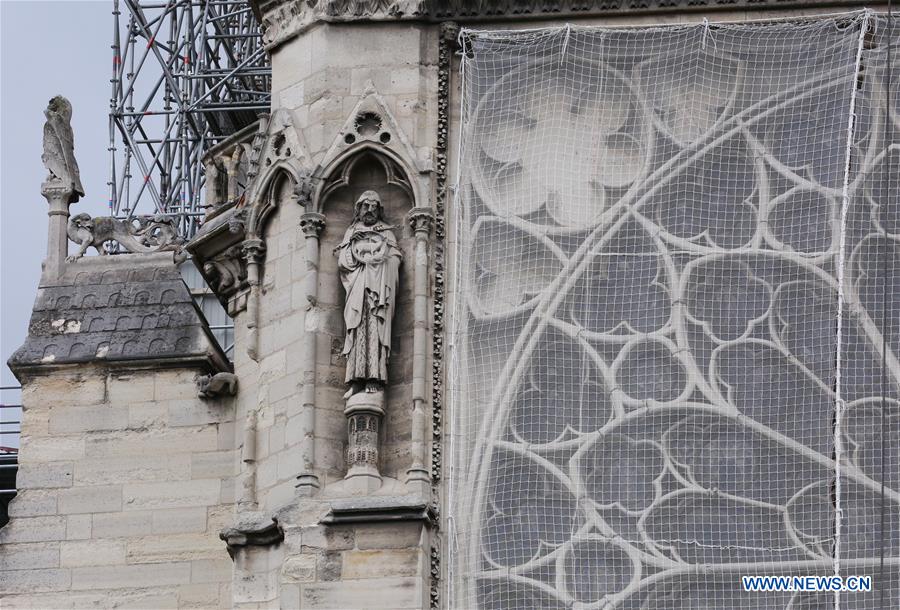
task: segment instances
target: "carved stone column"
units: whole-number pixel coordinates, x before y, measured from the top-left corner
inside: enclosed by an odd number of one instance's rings
[[[302,366],[301,421],[301,456],[300,473],[297,477],[296,487],[298,495],[305,496],[313,495],[320,486],[318,477],[315,473],[316,375],[316,352],[318,336],[318,312],[317,308],[319,256],[320,245],[319,238],[325,227],[325,216],[318,213],[305,213],[300,220],[300,227],[305,237],[307,269],[306,282],[306,295],[308,302],[305,324],[306,339]]]
[[[47,255],[43,272],[47,278],[57,278],[61,275],[68,252],[68,245],[67,228],[69,216],[69,206],[72,202],[73,192],[71,188],[54,183],[46,182],[42,185],[41,192],[49,204],[49,219]]]
[[[243,444],[241,450],[241,486],[238,501],[238,507],[240,511],[257,510],[256,478],[257,466],[256,462],[257,416],[255,409],[251,409],[247,414],[245,421]]]
[[[383,482],[378,467],[380,430],[384,412],[384,391],[377,392],[358,392],[347,399],[344,413],[348,421],[348,441],[347,458],[348,470],[346,478],[352,491],[369,493],[378,489]]]
[[[247,266],[247,277],[250,290],[247,307],[247,353],[254,360],[258,360],[258,341],[260,274],[260,266],[265,253],[265,244],[260,238],[246,239],[242,244],[242,253],[245,258]]]
[[[425,410],[427,369],[428,311],[427,302],[428,280],[428,240],[434,220],[434,212],[430,207],[416,207],[406,216],[415,236],[414,309],[412,415],[411,420],[411,449],[412,463],[407,472],[406,482],[410,490],[424,494],[428,492],[430,485],[430,477],[426,462],[426,433],[428,428]]]

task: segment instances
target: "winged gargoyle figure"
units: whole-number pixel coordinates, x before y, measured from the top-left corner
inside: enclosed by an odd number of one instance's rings
[[[51,185],[56,184],[71,189],[70,204],[75,202],[85,194],[80,179],[79,169],[74,154],[74,137],[71,125],[72,108],[71,104],[65,97],[57,95],[50,100],[45,111],[46,120],[43,133],[43,147],[42,160],[49,173],[46,182]]]

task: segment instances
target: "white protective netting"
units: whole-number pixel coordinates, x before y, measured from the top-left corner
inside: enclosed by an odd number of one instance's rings
[[[815,21],[617,30],[573,27],[511,32],[463,31],[463,95],[452,365],[451,598],[453,607],[494,609],[541,608],[900,608],[900,327],[900,149],[893,130],[900,132],[900,93],[894,94],[887,114],[886,20],[869,12]],[[740,575],[834,575],[872,575],[873,593],[751,593],[742,591]]]

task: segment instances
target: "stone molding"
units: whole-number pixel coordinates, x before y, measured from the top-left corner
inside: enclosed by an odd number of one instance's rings
[[[399,521],[423,521],[431,524],[435,524],[436,516],[430,503],[420,495],[407,495],[403,496],[374,496],[331,500],[329,513],[321,520],[322,524],[331,525],[353,523],[369,523]]]
[[[457,46],[459,25],[453,22],[441,23],[438,56],[438,108],[435,180],[435,193],[432,297],[433,301],[432,320],[433,328],[432,349],[431,444],[430,469],[432,493],[435,514],[439,514],[438,507],[442,501],[441,477],[442,473],[444,368],[443,358],[445,264],[445,250],[446,228],[445,221],[448,187],[448,160],[450,105],[450,80],[452,65],[452,56]],[[441,597],[443,572],[440,529],[442,521],[438,518],[429,559],[431,576],[429,586],[430,607],[435,610],[441,608]]]
[[[648,15],[672,12],[730,10],[771,10],[775,8],[809,8],[823,6],[818,0],[519,0],[251,0],[251,5],[262,29],[264,44],[269,51],[319,23],[417,21],[427,23],[441,22],[446,20],[465,21],[544,19],[571,19],[580,17],[626,15]],[[866,4],[863,0],[845,0],[844,6],[862,6]]]

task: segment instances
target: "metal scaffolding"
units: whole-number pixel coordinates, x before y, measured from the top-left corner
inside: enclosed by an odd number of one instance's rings
[[[202,215],[203,167],[201,160],[206,149],[256,120],[257,115],[270,107],[271,72],[256,20],[247,0],[113,0],[114,35],[109,125],[109,214],[123,218],[138,214],[165,213],[180,216],[181,230],[187,237],[195,233]]]

